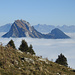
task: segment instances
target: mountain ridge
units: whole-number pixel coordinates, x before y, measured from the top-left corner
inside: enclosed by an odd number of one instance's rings
[[[61,35],[63,35],[62,37],[55,37],[55,35],[50,33],[49,34],[43,34],[37,31],[33,26],[31,26],[30,23],[24,20],[17,20],[12,25],[10,29],[9,32],[6,33],[6,34],[1,37],[8,37],[9,38],[9,37],[32,37],[32,38],[47,38],[47,39],[57,39],[58,38],[62,39],[62,38],[71,38],[64,33],[62,33]],[[61,32],[61,30],[58,31]],[[59,35],[60,35],[60,34]],[[64,35],[63,34],[64,34]]]

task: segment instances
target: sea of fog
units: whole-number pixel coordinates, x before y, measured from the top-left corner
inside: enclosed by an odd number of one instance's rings
[[[21,38],[4,38],[0,37],[0,42],[4,43],[2,44],[5,45],[12,39],[13,39],[15,44],[18,49],[21,43],[22,39],[25,39],[28,44],[28,45],[32,44],[34,50],[36,54],[36,55],[41,56],[44,58],[48,58],[48,59],[53,61],[54,63],[55,61],[58,57],[58,54],[59,56],[61,52],[67,59],[68,63],[68,64],[70,67],[75,69],[75,33],[68,33],[68,35],[72,38],[70,39],[45,39],[31,38],[23,38],[25,37]],[[0,33],[0,36],[3,34],[5,33]]]

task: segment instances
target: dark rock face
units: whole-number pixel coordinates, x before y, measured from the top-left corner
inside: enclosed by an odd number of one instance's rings
[[[8,31],[10,32],[8,32],[4,35],[1,37],[9,37],[7,38],[12,37],[26,37],[39,38],[43,38],[52,39],[61,38],[59,39],[64,38],[70,38],[68,36],[58,29],[55,29],[50,32],[52,33],[47,34],[43,34],[39,32],[35,29],[34,28],[33,26],[30,26],[29,22],[22,20],[16,20],[12,25],[10,30]]]

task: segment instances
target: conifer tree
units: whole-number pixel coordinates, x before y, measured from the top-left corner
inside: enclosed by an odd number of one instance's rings
[[[24,40],[23,39],[19,48],[19,50],[24,51],[22,52],[27,52],[28,50],[28,46],[26,41]]]
[[[15,45],[13,40],[12,39],[8,42],[7,46],[9,46],[15,49],[16,49]]]
[[[62,54],[58,55],[58,57],[55,62],[62,65],[67,66],[68,66],[67,62],[67,58],[61,53]]]
[[[30,45],[28,52],[32,53],[30,54],[35,54],[35,53],[31,44]]]

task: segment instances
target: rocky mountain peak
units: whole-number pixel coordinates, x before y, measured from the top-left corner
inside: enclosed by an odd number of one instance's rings
[[[41,36],[41,33],[40,33],[34,29],[35,28],[31,26],[29,22],[26,21],[21,19],[22,20],[15,20],[15,21],[12,25],[10,31],[9,29],[9,33],[8,31],[5,35],[2,36],[5,37],[34,37],[38,38],[40,34]]]
[[[21,19],[22,20],[16,20],[14,23],[14,25],[20,27],[18,28],[23,28],[26,32],[27,30],[31,32],[32,30],[31,26],[30,26],[29,22],[26,21]]]

